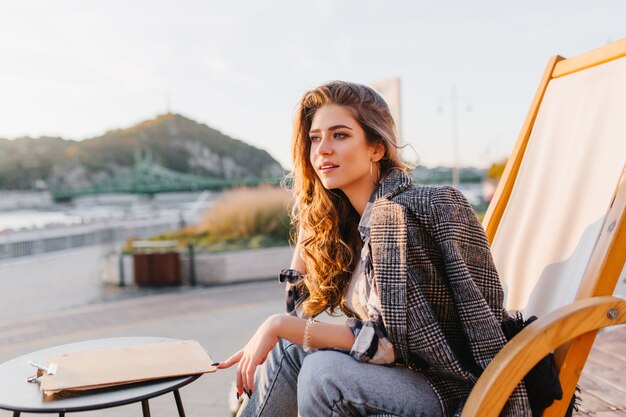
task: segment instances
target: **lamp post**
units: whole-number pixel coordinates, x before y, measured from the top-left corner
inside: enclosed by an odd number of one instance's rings
[[[452,170],[452,185],[458,189],[460,182],[460,157],[459,144],[460,140],[459,125],[459,121],[458,98],[456,85],[451,87],[450,102],[451,128],[452,150],[453,163]],[[441,113],[445,112],[444,111],[443,105],[440,105],[438,111]],[[466,107],[467,112],[471,111],[471,106],[469,103]]]
[[[451,106],[452,128],[453,157],[452,178],[452,186],[458,189],[460,184],[459,151],[459,139],[458,116],[458,100],[457,95],[456,86],[453,86],[451,90]]]

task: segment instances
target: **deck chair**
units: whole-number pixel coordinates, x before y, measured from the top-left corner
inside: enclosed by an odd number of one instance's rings
[[[544,411],[543,417],[560,417],[564,415],[598,330],[605,327],[626,323],[626,300],[612,296],[617,282],[625,279],[626,239],[626,38],[570,59],[556,56],[550,59],[515,146],[483,222],[505,290],[507,309],[522,310],[525,316],[535,314],[540,318],[524,329],[508,343],[484,371],[467,400],[461,417],[498,416],[514,388],[541,358],[553,350],[564,395]]]

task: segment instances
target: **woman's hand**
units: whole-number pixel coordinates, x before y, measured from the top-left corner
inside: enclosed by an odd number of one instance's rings
[[[250,396],[254,389],[254,376],[257,366],[264,363],[269,353],[278,342],[277,328],[281,315],[274,315],[267,318],[264,322],[257,330],[245,347],[234,354],[225,361],[218,364],[216,368],[221,369],[228,368],[238,363],[237,374],[237,391],[240,396],[245,392]]]

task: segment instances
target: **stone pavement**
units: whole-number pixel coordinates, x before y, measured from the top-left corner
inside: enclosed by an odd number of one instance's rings
[[[284,287],[274,280],[209,288],[183,288],[159,293],[151,290],[152,295],[135,297],[142,290],[134,289],[120,290],[120,295],[110,297],[121,299],[96,305],[75,308],[21,318],[0,321],[0,363],[17,356],[51,346],[90,339],[131,336],[153,336],[198,340],[215,361],[223,360],[244,345],[267,316],[284,311],[283,296]],[[234,378],[234,368],[206,375],[180,390],[187,416],[192,417],[228,416],[227,395],[229,384]],[[169,394],[150,400],[152,417],[177,416],[173,396]],[[120,407],[86,413],[72,413],[72,416],[141,416],[141,404],[134,404]],[[0,411],[0,417],[10,417],[9,411]]]

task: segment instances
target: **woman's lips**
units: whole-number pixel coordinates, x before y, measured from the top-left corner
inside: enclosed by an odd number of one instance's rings
[[[330,173],[335,171],[335,170],[340,167],[337,165],[326,165],[319,168],[320,173]]]

